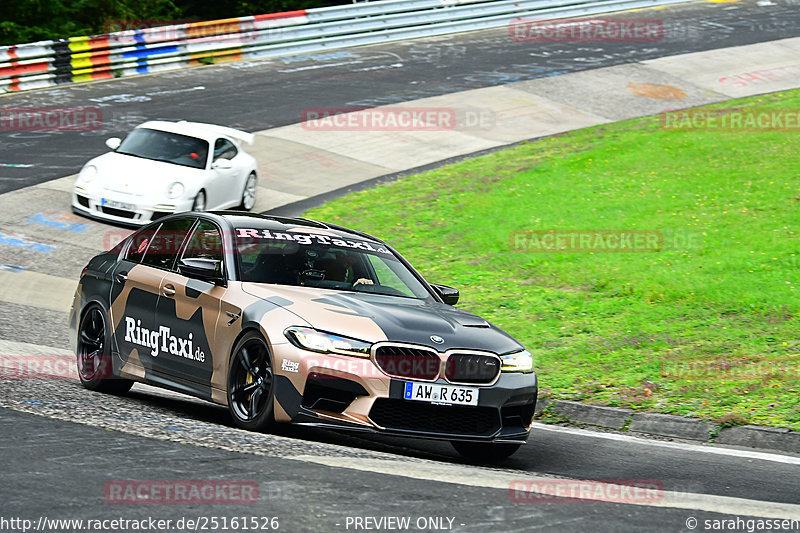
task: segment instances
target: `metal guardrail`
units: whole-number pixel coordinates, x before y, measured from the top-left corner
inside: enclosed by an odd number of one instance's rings
[[[99,79],[105,79],[178,69],[196,65],[248,59],[260,59],[507,26],[522,20],[558,19],[685,2],[690,0],[381,0],[371,2],[211,21],[124,31],[97,35],[0,47],[0,92],[17,91]]]

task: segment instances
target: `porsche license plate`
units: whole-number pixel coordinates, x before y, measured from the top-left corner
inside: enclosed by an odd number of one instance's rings
[[[405,382],[404,398],[408,400],[422,401],[431,403],[442,404],[461,405],[478,406],[479,389],[472,387],[466,387],[425,383],[411,382]]]
[[[130,211],[136,211],[136,205],[128,203],[120,202],[103,198],[101,200],[101,206],[105,206],[113,208],[125,210]]]

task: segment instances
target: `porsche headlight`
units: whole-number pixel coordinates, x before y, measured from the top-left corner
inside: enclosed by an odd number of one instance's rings
[[[320,353],[328,353],[348,355],[362,357],[370,357],[370,344],[365,342],[350,338],[320,331],[311,328],[303,327],[290,327],[284,331],[287,338],[296,346],[303,349]]]
[[[501,371],[506,372],[532,372],[533,368],[533,359],[531,354],[526,350],[500,356],[502,361]]]
[[[81,170],[79,176],[79,181],[86,183],[93,181],[96,177],[98,173],[97,168],[93,165],[85,165]]]
[[[180,182],[173,182],[169,187],[167,193],[169,198],[172,199],[178,198],[184,194],[185,190],[184,185]]]

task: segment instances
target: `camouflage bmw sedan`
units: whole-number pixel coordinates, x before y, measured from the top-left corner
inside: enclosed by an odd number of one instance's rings
[[[137,381],[173,390],[227,406],[236,425],[251,430],[264,430],[280,422],[405,436],[449,440],[458,452],[471,459],[494,460],[512,455],[528,437],[536,404],[537,382],[530,355],[519,342],[484,319],[454,307],[460,295],[455,288],[430,284],[387,243],[367,234],[316,221],[228,212],[180,214],[166,217],[135,232],[110,251],[95,256],[83,270],[70,313],[71,342],[76,351],[80,380],[90,390],[124,394]]]

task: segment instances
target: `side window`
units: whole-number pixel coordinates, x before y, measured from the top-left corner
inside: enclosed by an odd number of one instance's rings
[[[228,140],[220,138],[216,140],[215,144],[214,155],[214,161],[221,158],[228,159],[232,159],[238,154],[238,150],[234,144]]]
[[[199,258],[223,261],[223,244],[221,232],[214,224],[205,220],[200,220],[194,230],[181,259],[190,259]]]
[[[183,243],[189,230],[194,222],[195,218],[181,218],[163,223],[157,233],[153,236],[146,254],[141,261],[142,264],[158,268],[171,269],[175,263],[175,258]]]
[[[129,246],[126,259],[135,263],[141,263],[154,236],[160,225],[156,225],[149,229],[145,229],[133,235],[131,245]]]
[[[378,279],[376,280],[378,285],[392,288],[407,296],[415,296],[409,287],[402,281],[389,264],[379,257],[373,255],[369,255],[370,262]]]

